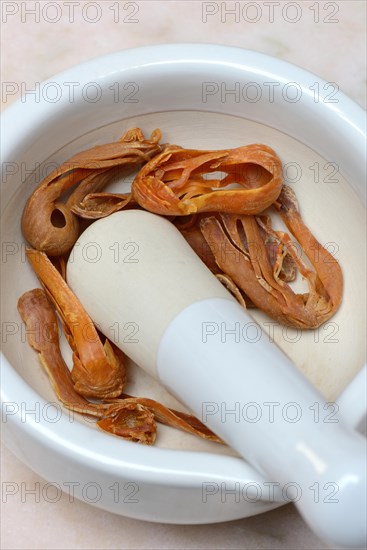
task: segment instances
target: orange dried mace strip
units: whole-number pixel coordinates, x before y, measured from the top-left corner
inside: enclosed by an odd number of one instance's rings
[[[250,297],[251,303],[282,324],[303,329],[317,328],[334,314],[341,303],[343,284],[342,272],[337,261],[315,238],[302,220],[294,192],[288,186],[284,186],[275,205],[291,233],[297,240],[310,262],[310,267],[303,261],[296,246],[287,233],[272,230],[270,217],[266,216],[257,217],[253,216],[219,214],[215,216],[204,216],[196,224],[200,227],[182,230],[183,234],[209,268],[220,278],[227,278],[223,282],[229,287],[228,279],[232,284],[230,290],[235,296],[239,293],[245,301]],[[295,293],[288,283],[294,279],[296,267],[308,284],[309,292],[300,294]],[[269,234],[274,239],[269,242]],[[274,244],[277,250],[274,254]]]
[[[130,173],[132,169],[139,167],[163,149],[159,144],[161,134],[158,129],[153,132],[150,139],[146,140],[139,127],[128,131],[116,142],[96,146],[76,154],[65,162],[42,181],[27,201],[22,218],[22,228],[23,234],[32,247],[45,252],[50,256],[62,255],[70,251],[79,235],[79,228],[78,217],[73,213],[75,209],[79,215],[84,209],[89,217],[93,217],[88,210],[94,211],[88,204],[88,195],[98,193],[112,180],[118,175],[122,176]],[[78,184],[77,188],[65,203],[60,200],[61,194]],[[132,196],[128,193],[120,197],[118,207],[127,206]]]
[[[23,294],[18,302],[18,310],[27,327],[27,339],[32,348],[38,353],[42,365],[49,377],[54,390],[59,400],[69,409],[82,414],[98,418],[104,424],[100,427],[110,432],[109,425],[117,425],[125,438],[147,444],[154,443],[156,435],[156,425],[152,414],[139,404],[126,406],[124,402],[117,404],[97,404],[89,402],[75,390],[71,374],[60,352],[57,321],[55,313],[44,291],[40,289],[34,289]]]
[[[105,401],[98,403],[91,403],[76,391],[72,376],[61,354],[56,315],[44,291],[38,288],[22,294],[18,302],[18,310],[27,328],[27,339],[32,348],[38,353],[42,365],[49,377],[56,395],[65,407],[75,412],[98,418],[97,425],[103,430],[128,440],[152,445],[156,438],[156,421],[166,424],[212,441],[220,442],[222,441],[197,419],[191,415],[170,409],[151,399],[121,395],[122,398]]]
[[[123,365],[118,356],[107,339],[102,343],[91,319],[76,296],[71,290],[60,274],[50,261],[45,253],[32,249],[26,249],[26,255],[40,281],[61,317],[64,325],[67,329],[68,339],[73,351],[73,369],[71,374],[75,385],[75,390],[81,395],[100,398],[115,397],[121,394],[126,377]]]
[[[176,146],[167,146],[162,153],[155,156],[137,173],[132,186],[132,194],[137,203],[146,210],[163,215],[186,215],[203,212],[220,212],[242,214],[256,214],[261,212],[272,204],[280,194],[282,183],[282,168],[280,159],[269,146],[254,144],[233,149],[216,151],[205,151],[184,149]],[[242,188],[223,189],[232,184],[240,184]],[[217,178],[209,179],[206,175],[220,172]]]

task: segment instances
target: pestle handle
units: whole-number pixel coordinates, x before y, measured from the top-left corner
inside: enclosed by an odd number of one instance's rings
[[[180,313],[168,327],[161,341],[158,353],[158,375],[163,384],[192,410],[217,434],[238,452],[270,481],[293,501],[311,528],[323,539],[334,545],[349,548],[363,546],[366,538],[366,477],[365,438],[342,423],[342,419],[333,417],[332,422],[315,422],[314,410],[324,411],[325,401],[276,345],[266,340],[261,343],[235,337],[243,328],[255,323],[242,307],[228,300],[215,298],[195,303]]]
[[[365,439],[337,418],[335,423],[315,423],[311,407],[324,407],[325,401],[274,342],[238,337],[236,331],[243,335],[244,327],[256,323],[209,271],[169,221],[138,209],[116,213],[94,223],[81,235],[72,252],[67,269],[67,281],[101,331],[146,371],[157,378],[216,433],[270,480],[288,488],[288,494],[309,524],[320,537],[337,546],[354,547],[363,546],[366,537],[365,464]]]

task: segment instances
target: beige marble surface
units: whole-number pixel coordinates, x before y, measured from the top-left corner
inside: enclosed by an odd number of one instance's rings
[[[1,2],[2,37],[1,56],[3,90],[7,91],[1,102],[2,109],[19,97],[21,90],[30,90],[39,82],[64,69],[95,56],[130,47],[157,43],[188,42],[218,43],[243,47],[274,55],[303,67],[338,85],[341,90],[365,107],[366,58],[364,54],[366,39],[366,2],[352,0],[316,3],[302,0],[297,2],[275,1],[273,14],[267,2],[250,2],[153,1],[121,2],[109,1],[43,2]],[[253,518],[208,526],[182,526],[155,524],[124,518],[95,509],[77,500],[71,503],[66,495],[54,503],[44,501],[36,502],[33,496],[23,499],[19,493],[1,503],[1,549],[46,549],[174,548],[312,549],[327,548],[311,532],[291,505]],[[21,463],[3,446],[1,469],[2,482],[24,483],[28,487],[45,482]],[[233,8],[238,10],[236,15],[228,13]]]

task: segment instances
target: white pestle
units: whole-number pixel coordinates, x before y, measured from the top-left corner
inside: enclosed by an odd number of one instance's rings
[[[67,263],[67,281],[101,331],[141,367],[157,379],[216,433],[272,482],[286,491],[313,530],[330,544],[348,548],[364,546],[366,536],[366,484],[365,439],[336,416],[333,423],[315,422],[313,412],[317,405],[322,412],[325,402],[322,397],[275,344],[263,338],[255,342],[244,338],[245,328],[256,323],[247,311],[239,305],[197,256],[172,224],[161,217],[140,210],[130,210],[113,214],[92,224],[79,238]],[[244,406],[247,412],[246,416],[237,414]],[[287,415],[278,414],[287,404]]]

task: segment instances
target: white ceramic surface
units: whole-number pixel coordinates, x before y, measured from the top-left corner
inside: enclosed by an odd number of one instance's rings
[[[65,153],[65,144],[73,151],[72,141],[82,138],[78,143],[92,144],[95,138],[92,132],[99,128],[104,136],[109,134],[115,123],[148,115],[159,124],[173,112],[179,110],[221,113],[268,126],[270,135],[274,128],[310,147],[330,163],[338,159],[340,175],[347,178],[357,195],[362,196],[365,164],[364,159],[363,111],[339,92],[337,105],[328,102],[323,91],[316,103],[311,88],[317,82],[321,91],[326,84],[317,77],[288,64],[253,52],[212,46],[170,46],[119,53],[93,61],[51,79],[60,85],[77,79],[81,89],[91,81],[96,82],[103,92],[98,106],[88,101],[77,90],[73,104],[62,100],[56,104],[31,102],[14,104],[3,116],[3,159],[6,176],[3,180],[2,197],[5,242],[19,246],[19,255],[11,254],[2,266],[4,273],[4,299],[3,319],[9,323],[19,323],[15,308],[16,298],[33,280],[20,255],[19,217],[10,215],[21,210],[19,174],[11,174],[15,167],[32,167],[49,159],[60,161]],[[256,498],[222,502],[220,490],[214,494],[209,507],[203,498],[203,484],[224,483],[227,488],[238,482],[244,486],[250,482],[264,487],[265,480],[238,458],[231,456],[221,456],[212,447],[205,453],[138,447],[105,435],[80,422],[72,422],[64,412],[55,424],[44,414],[32,420],[18,404],[25,403],[27,408],[38,407],[44,412],[48,401],[53,401],[47,382],[26,344],[20,340],[20,331],[17,338],[8,337],[4,344],[2,399],[7,406],[3,431],[10,448],[44,478],[64,483],[73,473],[82,483],[95,478],[105,489],[97,506],[129,516],[160,521],[203,523],[243,517],[277,506],[282,499],[271,502],[263,492],[261,500]],[[222,82],[229,84],[254,82],[263,91],[260,101],[231,102],[228,95],[223,102]],[[107,489],[115,482],[126,483],[132,480],[139,484],[141,498],[133,506],[129,499],[116,503],[113,492]],[[111,87],[117,83],[138,83],[139,99],[136,103],[123,101],[115,103]],[[360,368],[362,361],[361,340],[356,347],[356,357],[348,367],[346,376],[340,378],[341,385],[333,388],[332,400]],[[284,86],[295,81],[299,87],[286,87],[288,93],[301,91],[301,98],[296,102],[283,98]],[[359,201],[352,191],[343,188],[350,198],[357,220],[361,219]],[[270,101],[266,95],[269,81],[277,83],[274,101]],[[13,285],[12,274],[21,267],[25,275]],[[24,358],[34,366],[34,372],[24,372]],[[359,296],[364,290],[356,279],[352,285]],[[192,125],[186,127],[187,139],[192,139]],[[217,88],[206,84],[219,82],[219,93],[214,93]],[[353,145],[346,153],[345,139]],[[203,139],[207,138],[206,127],[202,125]],[[82,486],[74,491],[79,497]],[[171,127],[171,139],[176,139]],[[347,307],[343,314],[349,315]]]

